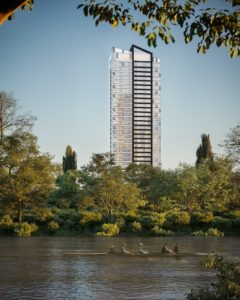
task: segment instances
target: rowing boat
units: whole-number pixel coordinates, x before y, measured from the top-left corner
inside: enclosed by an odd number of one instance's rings
[[[69,255],[88,256],[112,256],[110,257],[117,256],[126,256],[130,257],[134,256],[141,257],[176,257],[174,258],[189,257],[202,256],[206,256],[209,254],[205,253],[199,253],[201,252],[195,253],[189,253],[185,252],[181,253],[167,253],[155,252],[143,254],[139,253],[128,253],[130,254],[124,253],[119,253],[99,252],[67,252],[63,254],[65,255]]]

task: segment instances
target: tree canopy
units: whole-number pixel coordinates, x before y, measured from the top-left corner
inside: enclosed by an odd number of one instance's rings
[[[0,164],[1,168],[0,173],[0,204],[6,211],[13,211],[20,225],[22,222],[22,218],[24,213],[24,209],[27,205],[34,207],[43,205],[43,201],[46,200],[50,192],[54,187],[55,178],[54,174],[55,168],[51,161],[51,157],[47,154],[41,154],[38,149],[36,137],[29,133],[23,133],[16,136],[8,137],[1,146],[0,151]]]
[[[114,28],[120,25],[131,27],[129,28],[147,39],[148,45],[156,47],[158,38],[166,44],[176,42],[173,33],[174,25],[182,29],[185,42],[190,43],[194,37],[198,39],[197,51],[204,54],[213,44],[228,48],[230,56],[233,58],[240,55],[240,0],[231,0],[219,1],[218,7],[214,7],[211,1],[203,0],[189,0],[181,1],[177,0],[147,1],[134,0],[122,1],[108,1],[101,2],[93,0],[86,0],[78,6],[83,12],[86,17],[91,16],[95,21],[96,27],[101,23],[105,22],[109,24]]]
[[[66,147],[65,156],[63,156],[63,171],[66,172],[69,170],[76,170],[77,168],[77,155],[75,151],[74,151],[70,145],[69,145]]]
[[[206,134],[202,134],[201,137],[201,143],[197,149],[196,154],[197,158],[196,163],[197,166],[201,164],[203,162],[207,160],[209,160],[211,163],[213,160],[213,155],[211,143],[210,138],[210,136]]]
[[[2,142],[4,138],[5,137],[14,136],[20,134],[20,133],[30,131],[33,125],[36,118],[31,115],[30,113],[26,113],[24,114],[20,113],[20,108],[17,104],[16,100],[11,93],[7,93],[1,90],[0,95],[0,142]]]
[[[33,3],[33,0],[10,0],[12,1],[6,0],[1,0],[0,7],[0,26],[7,18],[11,19],[13,14],[16,10],[20,8],[24,9],[27,6],[30,10]]]
[[[184,41],[189,44],[195,37],[198,42],[196,50],[200,53],[205,53],[213,45],[227,48],[230,56],[234,58],[240,55],[240,0],[219,0],[216,6],[207,0],[185,0],[181,1],[177,0],[148,1],[134,0],[121,1],[115,0],[108,0],[101,2],[94,0],[82,0],[77,8],[82,9],[85,16],[89,16],[94,19],[96,26],[104,22],[109,24],[114,28],[120,25],[126,26],[145,38],[150,46],[156,47],[158,39],[162,40],[166,44],[175,43],[174,31],[174,27],[178,27],[182,30]],[[4,22],[7,18],[11,18],[15,10],[21,7],[27,7],[31,9],[34,2],[33,0],[15,0],[11,1],[3,0],[0,5],[0,24]]]
[[[11,94],[1,92],[0,95],[0,206],[6,211],[12,211],[21,225],[22,219],[26,205],[39,206],[42,201],[48,197],[50,191],[54,188],[55,174],[55,167],[51,162],[51,156],[47,154],[41,154],[38,148],[37,142],[37,138],[30,132],[35,119],[30,113],[25,114],[21,114],[15,100]]]
[[[239,168],[240,170],[240,124],[237,125],[229,131],[229,132],[226,139],[224,141],[223,145],[222,145],[225,149],[226,153],[228,154],[235,164],[238,170]]]

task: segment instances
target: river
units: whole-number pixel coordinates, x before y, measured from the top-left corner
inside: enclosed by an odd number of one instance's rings
[[[199,252],[203,253],[217,251],[227,258],[240,257],[240,238],[233,237],[217,238],[184,237],[174,238],[92,238],[70,237],[46,237],[14,238],[0,237],[0,299],[77,299],[86,300],[91,299],[102,300],[145,299],[152,300],[156,299],[171,300],[184,299],[191,288],[206,286],[213,278],[213,272],[206,272],[201,266],[202,257],[185,257],[181,258],[165,257],[90,256],[68,255],[65,253],[73,253],[77,251],[88,252],[103,252],[108,250],[113,243],[116,249],[120,249],[122,243],[126,241],[128,249],[137,250],[138,242],[143,242],[146,250],[154,252],[159,251],[166,242],[170,248],[178,242],[180,250],[188,252]]]

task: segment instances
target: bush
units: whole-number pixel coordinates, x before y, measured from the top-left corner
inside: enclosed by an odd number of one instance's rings
[[[209,236],[224,236],[224,233],[220,231],[216,228],[209,228],[206,232],[202,231],[196,231],[191,234],[193,236],[206,236],[204,237]]]
[[[141,223],[140,223],[136,221],[135,221],[131,224],[131,228],[133,232],[140,232],[142,229]]]
[[[47,221],[53,217],[53,214],[51,210],[47,208],[42,208],[44,209],[39,209],[36,211],[37,217],[37,221],[41,223],[43,223]]]
[[[27,237],[31,236],[32,233],[36,231],[37,231],[38,227],[35,223],[32,223],[30,224],[26,222],[24,222],[20,225],[21,224],[17,224],[15,227],[15,230],[14,230],[17,235],[17,236],[22,237]]]
[[[199,231],[194,231],[194,233],[193,231],[191,235],[194,236],[208,236],[207,232]]]
[[[186,212],[171,212],[173,213],[169,213],[166,218],[167,219],[166,226],[166,227],[175,228],[178,226],[189,225],[190,223],[190,215]]]
[[[96,236],[109,236],[107,237],[117,236],[119,233],[119,228],[117,224],[106,223],[102,225],[102,230],[104,231],[98,232],[97,231]]]
[[[128,212],[123,216],[127,224],[128,223],[136,221],[139,216],[136,212],[135,210],[128,210],[130,211],[126,211]]]
[[[58,231],[60,227],[58,223],[54,221],[50,221],[52,222],[49,222],[47,228],[49,233],[52,234]]]
[[[48,224],[46,223],[53,219],[53,212],[48,208],[37,208],[25,214],[24,219],[26,222],[31,223],[35,223],[39,225]]]
[[[228,211],[223,214],[223,217],[232,219],[240,217],[240,210],[235,210],[233,211]]]
[[[201,225],[210,223],[213,219],[213,215],[212,212],[194,212],[191,217],[191,225]]]
[[[238,228],[240,228],[240,217],[238,217],[234,219],[233,218],[232,225],[233,223],[233,227]]]
[[[172,236],[174,233],[172,231],[168,230],[164,230],[163,228],[159,228],[159,225],[158,227],[157,225],[153,227],[151,231],[152,235],[155,236]]]
[[[230,300],[230,299],[234,300],[240,299],[240,282],[239,278],[240,262],[238,261],[232,262],[228,262],[224,261],[223,257],[216,255],[210,255],[204,263],[204,268],[214,270],[216,273],[214,282],[208,287],[205,287],[198,290],[192,290],[187,296],[187,300],[213,300],[222,299]]]
[[[165,220],[165,214],[161,213],[153,212],[149,212],[144,215],[143,215],[138,219],[144,228],[150,229],[154,226],[162,226],[164,224]]]
[[[240,218],[240,210],[236,210],[232,212],[233,217],[236,218]]]
[[[125,226],[125,221],[122,217],[118,217],[116,220],[115,224],[117,224],[120,229],[123,229]]]
[[[72,217],[75,212],[75,210],[71,209],[61,209],[61,211],[60,209],[56,215],[54,215],[53,220],[57,222],[61,226],[65,225]]]
[[[141,216],[138,220],[141,224],[141,226],[147,229],[149,229],[153,226],[153,222],[152,218],[148,215],[145,215]]]
[[[207,235],[210,236],[224,236],[224,233],[220,231],[216,228],[209,228],[207,231]]]
[[[227,219],[226,219],[222,217],[217,216],[216,218],[215,216],[211,223],[211,227],[212,226],[215,228],[224,230],[225,229],[230,229],[232,224],[231,220]]]
[[[7,234],[13,233],[14,231],[14,223],[12,219],[9,215],[4,215],[0,221],[0,230],[3,232]]]
[[[86,226],[92,225],[98,223],[102,220],[102,216],[101,213],[88,211],[84,211],[83,213],[82,211],[82,218],[81,216],[80,224],[85,226],[88,225]]]

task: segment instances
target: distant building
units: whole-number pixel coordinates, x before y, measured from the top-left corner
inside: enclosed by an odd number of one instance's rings
[[[161,125],[160,116],[160,59],[153,57],[152,53],[133,44],[129,51],[113,47],[110,59],[110,108],[111,112],[110,139],[110,150],[114,157],[115,163],[123,167],[127,167],[129,163],[143,163],[150,164],[157,167],[161,166],[161,140],[160,129]]]

